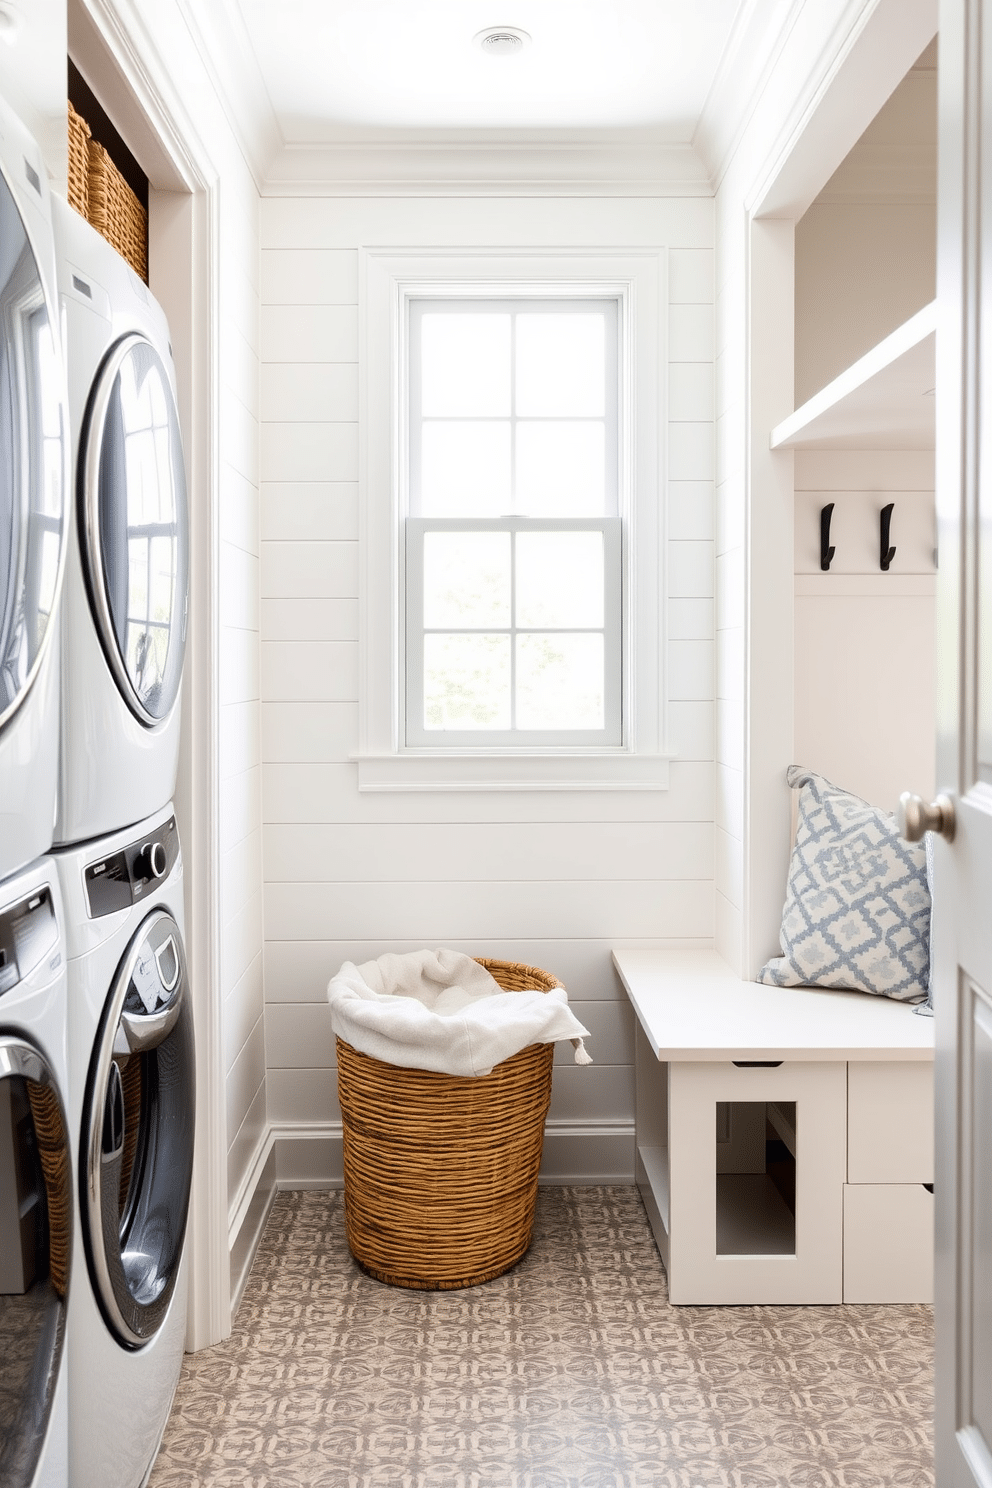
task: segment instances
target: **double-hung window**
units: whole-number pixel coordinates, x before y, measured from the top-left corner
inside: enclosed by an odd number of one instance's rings
[[[361,314],[359,540],[359,788],[365,790],[659,789],[667,785],[664,544],[665,254],[658,249],[375,248],[360,253]]]
[[[407,511],[405,530],[405,743],[413,747],[453,745],[518,749],[620,746],[622,740],[622,551],[620,509],[619,301],[609,298],[421,298],[408,301]]]

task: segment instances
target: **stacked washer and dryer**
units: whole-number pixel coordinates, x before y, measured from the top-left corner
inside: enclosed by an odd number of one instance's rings
[[[64,1488],[68,1477],[68,1350],[74,1220],[72,1135],[68,1126],[67,991],[62,904],[57,870],[50,856],[57,799],[59,727],[59,606],[68,524],[68,435],[50,199],[41,153],[13,115],[3,107],[0,111],[0,1482],[7,1488]]]
[[[193,1019],[184,948],[182,859],[173,806],[179,750],[180,695],[186,635],[189,555],[186,489],[168,327],[163,313],[141,280],[93,228],[68,205],[55,199],[52,210],[63,321],[74,494],[62,604],[62,670],[58,805],[53,854],[65,907],[68,980],[69,1121],[77,1138],[78,1220],[69,1311],[69,1488],[140,1488],[154,1459],[179,1377],[186,1325],[185,1233],[192,1178],[194,1102]]]
[[[167,324],[159,306],[117,253],[66,204],[49,196],[41,155],[15,118],[0,104],[0,1482],[8,1488],[139,1488],[149,1473],[178,1381],[185,1330],[186,1276],[184,1242],[192,1176],[194,1096],[193,1019],[183,940],[182,862],[174,811],[188,584],[186,491]]]

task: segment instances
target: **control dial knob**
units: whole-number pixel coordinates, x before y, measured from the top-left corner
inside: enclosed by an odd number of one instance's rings
[[[145,844],[138,854],[136,866],[142,877],[155,880],[160,879],[164,876],[167,866],[167,857],[164,845],[160,842],[156,841]]]

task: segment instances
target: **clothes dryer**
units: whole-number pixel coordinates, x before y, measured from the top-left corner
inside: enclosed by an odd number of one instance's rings
[[[179,1377],[185,1337],[187,1288],[184,1243],[192,1176],[195,1098],[193,1016],[183,940],[182,863],[174,813],[170,805],[139,826],[55,854],[66,909],[68,973],[70,1126],[77,1138],[76,1167],[79,1218],[69,1319],[69,1488],[140,1488],[156,1455]]]
[[[61,304],[63,309],[75,496],[63,606],[62,730],[56,843],[76,843],[143,820],[170,800],[175,787],[180,731],[180,695],[187,623],[189,544],[186,487],[169,332],[165,315],[142,281],[108,243],[65,202],[53,202]]]
[[[68,1455],[67,1368],[66,1352],[73,1223],[70,1140],[65,1111],[66,1071],[66,978],[62,939],[62,914],[57,874],[51,859],[43,859],[0,884],[0,1482],[7,1488],[66,1488]]]
[[[56,800],[59,724],[59,670],[57,608],[64,562],[68,475],[68,432],[64,373],[58,327],[56,276],[50,201],[44,164],[35,143],[7,107],[0,103],[0,451],[0,729],[0,881],[47,851],[52,843]]]

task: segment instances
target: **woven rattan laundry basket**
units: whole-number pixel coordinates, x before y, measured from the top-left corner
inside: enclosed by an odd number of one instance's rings
[[[365,1055],[337,1039],[338,1087],[342,1112],[347,1239],[354,1258],[375,1279],[398,1286],[428,1290],[463,1288],[491,1280],[513,1266],[527,1251],[531,1239],[546,1116],[551,1096],[553,1044],[533,1044],[495,1067],[488,1076],[469,1078],[394,1066]],[[516,963],[477,958],[505,991],[549,990],[562,984],[546,971]]]
[[[68,131],[68,201],[125,259],[144,282],[148,282],[148,230],[146,210],[113,161],[105,148],[92,138],[89,126],[69,102],[67,109]]]

